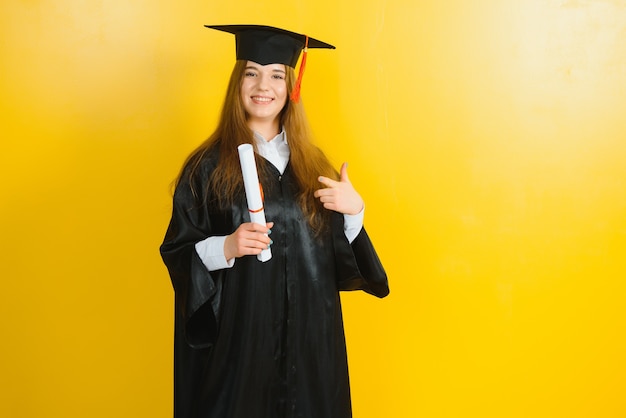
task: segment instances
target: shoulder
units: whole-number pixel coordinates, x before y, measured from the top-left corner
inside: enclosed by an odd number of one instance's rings
[[[218,163],[219,157],[217,150],[209,148],[204,150],[200,149],[193,152],[184,163],[176,183],[175,195],[183,196],[187,198],[191,195],[196,195],[204,190],[207,182],[216,168]]]
[[[200,149],[193,152],[186,160],[181,171],[180,182],[187,180],[187,181],[194,182],[200,179],[206,179],[207,175],[210,175],[217,167],[219,159],[219,151],[213,147],[206,149]]]

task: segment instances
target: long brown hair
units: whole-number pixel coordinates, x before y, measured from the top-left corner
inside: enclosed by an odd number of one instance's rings
[[[198,174],[200,164],[209,151],[216,150],[219,154],[219,160],[216,168],[211,174],[207,182],[207,195],[216,196],[219,205],[231,204],[243,189],[243,184],[237,148],[241,143],[250,143],[256,148],[253,138],[253,133],[247,123],[247,115],[241,97],[241,86],[247,64],[246,60],[238,60],[235,64],[228,86],[220,118],[215,132],[188,157],[185,167],[177,181],[188,180],[191,186],[195,183],[192,179]],[[323,185],[317,180],[320,175],[337,179],[336,172],[322,151],[312,143],[312,136],[302,102],[295,103],[288,100],[280,115],[280,122],[286,131],[290,152],[290,167],[294,174],[300,190],[297,200],[310,225],[314,231],[319,232],[326,223],[328,212],[312,194]],[[291,67],[286,66],[286,80],[288,91],[292,90],[295,83],[295,73]],[[265,167],[265,159],[256,158],[262,183],[268,172]]]

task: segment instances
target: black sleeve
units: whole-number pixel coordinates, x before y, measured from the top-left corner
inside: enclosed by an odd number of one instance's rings
[[[343,214],[333,214],[332,221],[333,241],[337,266],[338,280],[338,290],[362,290],[368,293],[381,298],[389,295],[388,279],[382,264],[366,231],[363,227],[359,234],[350,245],[343,231]]]
[[[204,202],[204,191],[200,182],[196,186],[194,195],[188,182],[182,182],[177,186],[174,196],[172,215],[164,240],[160,248],[162,258],[169,272],[175,292],[175,303],[176,315],[181,321],[182,331],[187,342],[191,346],[197,348],[209,346],[214,342],[217,330],[217,314],[219,310],[221,281],[219,272],[209,272],[195,250],[195,244],[213,234],[214,228]]]

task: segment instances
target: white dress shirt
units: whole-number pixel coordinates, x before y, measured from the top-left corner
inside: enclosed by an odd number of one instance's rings
[[[284,130],[268,142],[258,133],[254,131],[254,136],[259,154],[275,166],[281,174],[283,174],[289,160],[290,152],[288,145],[285,131]],[[235,258],[227,260],[224,254],[224,245],[226,236],[212,236],[195,244],[196,251],[207,268],[211,271],[226,268],[234,266]],[[360,213],[353,215],[344,214],[344,233],[350,243],[357,237],[363,226],[364,212],[363,208]]]

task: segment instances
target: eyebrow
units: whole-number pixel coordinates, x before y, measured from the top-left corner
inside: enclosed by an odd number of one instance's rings
[[[244,69],[247,70],[254,70],[259,71],[259,68],[256,66],[248,66]],[[272,69],[272,72],[277,72],[285,74],[287,72],[283,70],[278,68],[274,68],[276,69]]]

